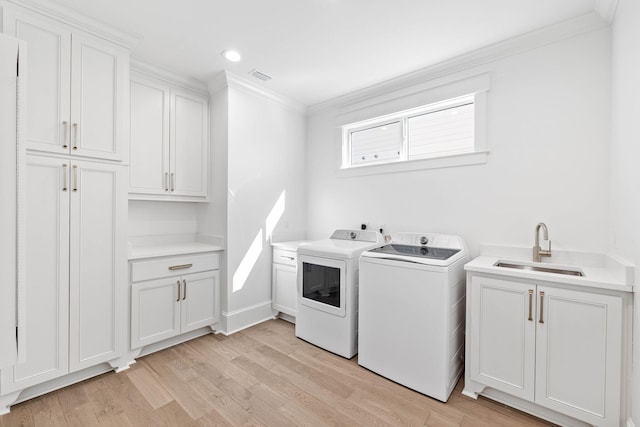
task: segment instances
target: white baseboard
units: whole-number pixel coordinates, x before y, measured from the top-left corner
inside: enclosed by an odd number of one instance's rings
[[[223,321],[221,322],[225,327],[221,332],[225,335],[229,335],[255,325],[274,318],[274,314],[272,310],[272,305],[271,300],[230,312],[222,312]]]

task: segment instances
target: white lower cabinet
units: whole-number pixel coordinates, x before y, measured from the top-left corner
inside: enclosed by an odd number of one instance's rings
[[[220,307],[219,290],[219,259],[217,254],[199,254],[191,256],[169,257],[131,262],[132,281],[131,290],[131,349],[135,349],[204,327],[213,325],[219,321]]]
[[[24,310],[19,319],[18,335],[19,343],[25,346],[25,359],[1,372],[0,391],[4,394],[21,390],[87,367],[114,360],[123,355],[126,339],[126,229],[127,207],[125,167],[116,165],[32,155],[27,155],[24,217],[25,273]]]
[[[283,249],[274,248],[273,253],[272,280],[272,306],[273,310],[295,317],[297,312],[297,270],[296,251]]]
[[[547,284],[543,285],[471,275],[468,281],[467,358],[470,383],[465,385],[477,393],[487,386],[588,423],[600,426],[621,426],[623,300],[621,296],[562,288]]]

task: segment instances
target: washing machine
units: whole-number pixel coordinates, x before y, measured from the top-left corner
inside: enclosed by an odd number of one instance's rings
[[[357,326],[358,314],[358,259],[363,251],[384,245],[384,238],[379,232],[370,230],[336,230],[329,239],[313,241],[300,245],[297,250],[298,266],[297,272],[298,294],[298,305],[295,328],[296,336],[322,348],[346,358],[351,358],[358,352]]]
[[[465,295],[465,275],[463,266],[469,260],[463,239],[458,236],[427,233],[396,233],[389,244],[363,252],[360,257],[359,280],[359,346],[358,363],[369,370],[428,396],[446,402],[462,373],[464,365]]]

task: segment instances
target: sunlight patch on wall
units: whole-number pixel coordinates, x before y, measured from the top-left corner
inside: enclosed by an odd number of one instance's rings
[[[263,230],[260,229],[235,272],[232,279],[233,283],[232,288],[234,293],[241,290],[244,286],[261,253],[263,248],[262,243],[262,236]]]
[[[266,219],[266,229],[265,240],[270,239],[274,230],[281,218],[284,213],[285,209],[285,191],[284,189]]]

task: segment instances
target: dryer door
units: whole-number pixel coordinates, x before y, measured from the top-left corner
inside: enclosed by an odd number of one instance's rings
[[[344,317],[346,312],[345,308],[346,304],[346,261],[305,255],[300,255],[298,259],[298,285],[299,303],[312,308],[339,316]]]

